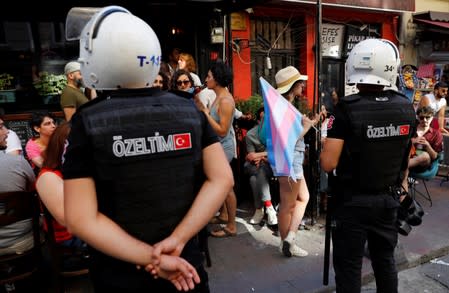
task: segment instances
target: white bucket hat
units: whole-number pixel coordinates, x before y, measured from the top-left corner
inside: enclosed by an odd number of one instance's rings
[[[288,92],[295,82],[301,80],[305,81],[309,79],[307,75],[301,75],[299,71],[294,67],[292,66],[288,66],[278,71],[275,76],[275,79],[277,87],[277,91],[281,94]]]

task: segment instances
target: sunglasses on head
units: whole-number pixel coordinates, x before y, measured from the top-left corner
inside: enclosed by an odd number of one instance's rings
[[[179,86],[183,85],[181,84],[188,85],[190,82],[190,80],[179,80],[175,83]]]

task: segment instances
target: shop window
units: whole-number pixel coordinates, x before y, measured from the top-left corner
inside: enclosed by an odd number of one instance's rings
[[[0,22],[0,47],[8,46],[7,45],[5,33],[3,22]]]
[[[284,20],[262,19],[259,18],[255,19],[251,19],[251,33],[250,38],[251,58],[254,60],[251,64],[252,79],[253,93],[260,93],[259,76],[263,76],[270,84],[275,84],[275,75],[277,71],[289,65],[299,67],[299,54],[301,45],[301,41],[305,39],[305,26],[296,19]]]
[[[10,50],[19,51],[34,51],[34,46],[32,33],[30,23],[28,22],[4,22],[3,24],[4,28],[6,44]]]
[[[345,83],[344,79],[345,67],[344,61],[330,58],[323,58],[322,65],[322,93],[324,97],[324,101],[328,101],[330,98],[331,91],[335,89],[339,97],[343,97],[345,93]]]
[[[56,22],[40,22],[38,26],[39,26],[39,33],[41,49],[43,52],[52,48],[59,47],[63,46],[65,44],[64,29],[64,24]]]

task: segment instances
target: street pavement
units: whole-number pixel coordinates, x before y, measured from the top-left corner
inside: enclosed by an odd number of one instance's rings
[[[237,236],[226,238],[217,238],[209,237],[209,247],[212,263],[212,267],[208,268],[211,292],[216,293],[235,293],[258,292],[268,293],[315,292],[335,292],[334,275],[331,262],[328,287],[323,285],[324,220],[321,216],[314,225],[310,225],[310,218],[306,215],[306,226],[304,230],[299,230],[297,234],[297,244],[309,252],[309,256],[303,258],[293,257],[289,258],[282,256],[278,249],[280,239],[275,231],[266,226],[253,225],[247,224],[253,213],[251,204],[240,204],[237,214],[238,230]],[[418,195],[417,200],[422,204],[425,214],[421,225],[413,228],[408,236],[399,235],[399,243],[395,253],[398,269],[401,271],[424,263],[449,253],[449,235],[448,231],[449,215],[449,182],[445,182],[440,186],[442,179],[438,177],[426,183],[432,196],[433,205]],[[367,284],[374,280],[369,259],[365,258],[362,271],[362,283]],[[424,184],[420,181],[416,188],[424,192]],[[217,228],[210,224],[210,229]]]
[[[430,260],[432,261],[415,267],[404,270],[399,273],[398,292],[412,292],[435,293],[445,293],[449,292],[449,255]],[[362,287],[362,293],[376,293],[376,285],[374,281],[367,284]]]
[[[308,293],[335,292],[334,276],[331,259],[330,264],[328,287],[323,285],[324,220],[321,216],[311,225],[310,217],[306,213],[305,220],[305,229],[297,231],[297,244],[308,251],[309,255],[303,258],[293,257],[289,258],[282,256],[278,249],[280,240],[275,229],[264,226],[247,224],[254,211],[249,200],[239,203],[237,215],[238,229],[238,236],[226,238],[217,238],[209,237],[209,249],[211,256],[212,266],[208,268],[211,293]],[[435,265],[442,265],[441,261],[449,263],[448,259],[444,258],[438,262],[439,258],[449,254],[449,235],[448,231],[449,215],[449,182],[445,182],[440,187],[441,178],[435,178],[427,183],[433,202],[431,207],[427,200],[417,196],[425,211],[422,225],[413,228],[409,236],[399,236],[399,243],[395,253],[399,274],[400,292],[428,292],[437,293],[441,291],[430,291],[422,290],[426,285],[414,286],[410,280],[416,272],[419,265],[424,264],[427,269],[426,274],[431,278],[437,278],[439,282],[449,287],[449,274],[446,270],[448,266],[444,266],[445,273],[434,271]],[[363,264],[362,275],[363,293],[375,292],[374,279],[369,259],[365,258]],[[66,284],[66,292],[93,292],[90,282],[85,277]],[[424,191],[424,186],[421,181],[417,186],[418,190]],[[213,225],[209,225],[209,229],[218,228]],[[426,266],[431,261],[432,266]]]

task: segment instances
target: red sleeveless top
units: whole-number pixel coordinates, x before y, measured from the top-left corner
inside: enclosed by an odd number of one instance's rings
[[[72,236],[63,225],[59,224],[54,218],[53,221],[53,227],[55,235],[55,239],[56,243],[59,243],[72,239]],[[47,172],[50,172],[55,174],[62,179],[62,174],[60,170],[58,170],[47,168],[42,168],[39,173],[38,178],[43,174]],[[44,231],[48,231],[46,219],[44,222]]]

